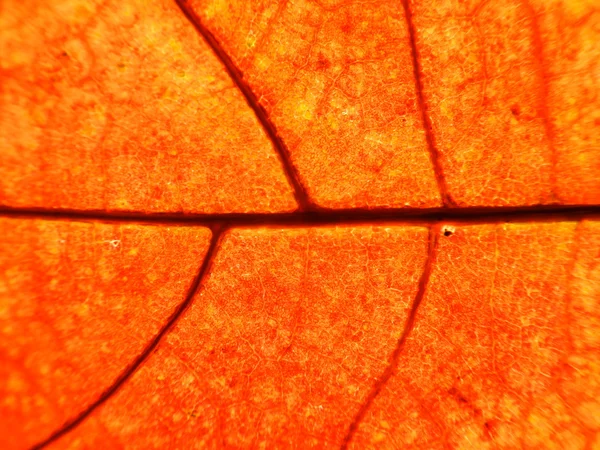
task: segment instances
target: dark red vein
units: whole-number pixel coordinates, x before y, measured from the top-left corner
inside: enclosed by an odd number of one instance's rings
[[[406,342],[415,324],[417,312],[425,295],[429,280],[434,264],[437,252],[438,239],[440,230],[440,226],[431,226],[429,232],[429,239],[428,254],[421,278],[419,281],[417,293],[415,297],[402,334],[390,358],[390,363],[376,382],[373,388],[360,408],[350,425],[341,447],[342,450],[347,449],[349,444],[370,407],[394,373],[398,365],[399,358],[404,348]]]
[[[557,157],[554,127],[550,114],[549,104],[549,76],[547,66],[544,60],[544,51],[542,37],[538,20],[538,15],[531,4],[524,0],[523,4],[531,21],[533,53],[539,76],[540,96],[538,110],[543,122],[546,138],[550,153],[550,162],[551,166],[550,181],[552,199],[557,201],[557,181],[556,177]]]
[[[419,106],[427,144],[438,188],[444,207],[455,207],[456,203],[450,195],[442,166],[440,153],[437,147],[433,130],[433,126],[428,111],[428,107],[424,97],[423,88],[422,72],[420,64],[420,57],[416,42],[416,32],[413,20],[413,14],[409,4],[409,0],[402,0],[409,36],[417,98]]]
[[[162,327],[158,333],[139,355],[135,358],[106,390],[100,395],[98,399],[89,405],[75,417],[69,420],[47,438],[33,446],[32,449],[41,449],[54,442],[71,431],[79,425],[99,407],[112,397],[131,377],[149,357],[169,331],[171,330],[191,304],[195,295],[199,290],[210,268],[216,254],[219,241],[224,231],[224,227],[214,227],[212,230],[212,238],[208,249],[197,275],[193,280],[186,296]]]
[[[311,201],[295,167],[292,163],[289,150],[277,131],[267,112],[259,102],[255,94],[245,80],[242,72],[235,64],[212,33],[207,29],[200,18],[186,0],[174,0],[186,17],[194,27],[224,66],[230,77],[245,98],[248,105],[253,111],[267,135],[279,157],[287,179],[294,192],[294,196],[301,211],[315,210],[315,206]]]
[[[289,227],[326,226],[330,225],[391,223],[428,225],[441,221],[450,221],[467,224],[514,222],[538,222],[575,221],[585,218],[600,218],[600,205],[544,205],[509,207],[426,208],[398,208],[325,210],[289,213],[236,213],[214,214],[156,213],[58,209],[26,208],[0,206],[0,217],[39,220],[92,222],[184,226],[197,226],[210,227],[218,225],[225,225],[232,228],[244,228],[270,226]]]

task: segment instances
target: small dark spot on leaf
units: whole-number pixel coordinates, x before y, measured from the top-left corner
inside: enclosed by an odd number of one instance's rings
[[[519,105],[513,105],[510,109],[510,110],[513,115],[513,116],[518,117],[520,114],[520,109]]]
[[[319,57],[316,63],[316,68],[319,70],[323,70],[327,69],[331,66],[331,62],[322,54],[319,54]]]
[[[483,425],[484,429],[483,428],[484,436],[485,440],[489,440],[493,439],[495,434],[497,423],[498,422],[492,419],[492,420],[485,421]]]
[[[443,226],[442,229],[443,235],[447,237],[453,235],[456,230],[454,226]]]
[[[455,397],[455,399],[461,403],[468,403],[468,401],[461,393],[457,388],[453,387],[446,392],[454,397]]]

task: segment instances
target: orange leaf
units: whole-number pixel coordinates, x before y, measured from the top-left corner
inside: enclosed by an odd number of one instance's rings
[[[347,0],[222,2],[213,0],[8,1],[0,18],[1,79],[0,160],[0,448],[40,448],[597,448],[600,437],[600,151],[600,13],[593,1],[441,1],[404,0],[354,3]]]

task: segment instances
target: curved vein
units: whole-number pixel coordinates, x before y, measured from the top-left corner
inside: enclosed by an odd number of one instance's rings
[[[251,88],[243,78],[243,74],[212,33],[206,27],[198,15],[186,0],[174,0],[185,16],[193,26],[223,65],[231,79],[245,98],[248,105],[253,111],[272,144],[279,157],[287,179],[294,192],[294,196],[300,210],[305,211],[315,208],[311,201],[295,167],[292,163],[289,150],[279,135],[275,126],[269,117],[268,113],[260,103]]]
[[[41,449],[56,441],[74,429],[84,421],[98,408],[116,394],[123,384],[129,380],[149,357],[163,339],[175,325],[192,303],[193,299],[200,288],[208,272],[216,254],[219,241],[224,231],[224,227],[216,227],[212,230],[212,235],[210,244],[199,270],[192,283],[184,299],[165,323],[157,334],[143,350],[125,369],[105,391],[100,395],[98,399],[89,405],[75,417],[69,420],[44,440],[34,445],[31,449]]]
[[[443,168],[441,162],[441,156],[435,140],[432,123],[428,113],[428,107],[424,97],[423,87],[422,72],[420,65],[420,57],[416,42],[416,31],[413,19],[413,14],[409,4],[409,0],[402,0],[402,4],[407,25],[410,45],[417,98],[426,139],[427,144],[438,188],[444,207],[454,207],[456,204],[449,192]]]
[[[390,379],[394,374],[398,365],[399,358],[405,346],[407,340],[415,324],[417,313],[424,297],[435,260],[437,252],[438,238],[440,230],[440,226],[432,226],[429,231],[429,237],[428,254],[423,271],[422,275],[419,281],[417,293],[411,306],[411,310],[409,314],[402,334],[390,358],[390,362],[376,382],[368,396],[359,409],[348,429],[343,441],[341,448],[343,450],[347,449],[359,426],[368,411],[377,397]]]

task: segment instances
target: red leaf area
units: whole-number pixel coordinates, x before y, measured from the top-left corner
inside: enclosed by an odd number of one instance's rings
[[[600,12],[595,1],[313,1],[125,0],[5,1],[0,19],[0,231],[0,448],[43,448],[452,448],[600,448]]]

